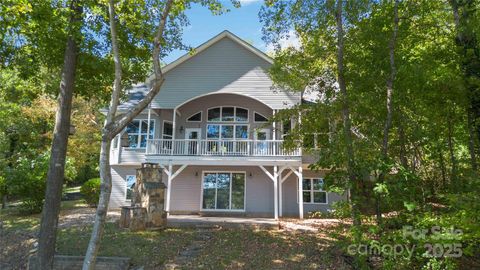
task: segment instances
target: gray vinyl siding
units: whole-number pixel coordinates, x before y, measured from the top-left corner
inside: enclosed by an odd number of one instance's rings
[[[299,93],[291,93],[278,89],[272,89],[272,82],[267,73],[270,63],[251,52],[229,38],[225,37],[205,50],[194,56],[165,74],[166,79],[159,94],[155,98],[152,102],[152,108],[173,108],[193,98],[203,95],[214,93],[235,93],[248,96],[261,101],[272,108],[277,109],[287,108],[300,102],[300,97]]]
[[[181,114],[179,117],[177,114],[176,135],[177,139],[185,139],[185,134],[180,132],[180,128],[201,128],[202,130],[201,138],[206,139],[206,127],[207,123],[211,123],[214,124],[219,122],[209,122],[207,121],[208,111],[209,108],[223,106],[235,106],[248,109],[249,122],[235,122],[235,124],[245,124],[249,125],[249,139],[253,139],[253,133],[256,128],[266,128],[270,129],[270,133],[272,132],[271,125],[264,127],[265,123],[254,123],[254,112],[258,112],[268,118],[272,116],[272,109],[263,104],[262,103],[247,97],[229,94],[223,94],[215,97],[216,98],[208,97],[202,97],[194,100],[180,107],[178,110]],[[188,117],[200,111],[202,112],[202,122],[187,122]]]
[[[238,171],[246,173],[246,204],[245,215],[252,216],[273,217],[274,205],[274,200],[273,181],[257,166],[188,166],[172,181],[171,202],[171,214],[197,214],[201,212],[202,176],[205,171],[223,171],[227,172]],[[112,192],[110,200],[110,208],[118,208],[125,205],[131,204],[125,200],[126,184],[126,175],[136,175],[136,168],[141,167],[138,165],[111,165],[112,179]],[[283,184],[283,202],[282,204],[284,216],[298,216],[297,190],[298,179],[294,173]],[[315,211],[328,211],[334,201],[345,199],[345,196],[333,193],[328,193],[328,204],[324,205],[320,204],[304,204],[304,213]],[[323,177],[325,173],[306,170],[303,177]],[[167,175],[163,173],[163,182],[167,185]],[[266,168],[272,173],[272,166]],[[178,170],[179,166],[174,166],[174,171]]]
[[[202,212],[201,208],[202,180],[202,173],[205,171],[223,171],[227,172],[236,171],[246,172],[246,214],[256,216],[265,216],[269,217],[273,216],[273,183],[264,172],[257,167],[251,167],[241,166],[237,167],[229,166],[189,166],[176,177],[172,182],[171,201],[171,207],[170,209],[173,214],[178,213],[197,213]],[[250,178],[250,172],[252,175]]]
[[[110,198],[109,209],[115,209],[127,205],[131,203],[126,201],[126,175],[136,175],[136,170],[139,166],[113,165],[111,166],[112,182],[112,190]]]
[[[298,193],[297,195],[298,178],[293,173],[283,184],[282,188],[283,198],[282,206],[283,208],[283,216],[291,216],[298,217]],[[304,212],[305,216],[310,212],[315,212],[317,211],[326,212],[332,209],[332,204],[337,201],[344,200],[347,198],[344,194],[339,194],[331,192],[327,192],[327,204],[319,204],[303,203]],[[322,178],[326,175],[324,171],[317,172],[309,170],[303,170],[303,178],[316,178],[314,177]]]

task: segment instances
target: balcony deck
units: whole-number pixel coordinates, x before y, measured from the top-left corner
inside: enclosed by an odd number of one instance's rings
[[[147,141],[146,154],[147,161],[163,163],[167,161],[177,161],[181,163],[188,161],[191,164],[206,165],[215,162],[229,161],[230,164],[247,165],[257,162],[277,164],[279,162],[291,165],[301,162],[301,153],[300,149],[296,149],[290,150],[284,149],[282,140],[212,140],[200,139],[196,140],[178,139],[151,139]]]

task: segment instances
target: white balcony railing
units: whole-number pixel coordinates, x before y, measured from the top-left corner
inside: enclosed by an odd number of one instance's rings
[[[300,149],[290,150],[283,149],[283,141],[279,140],[209,140],[159,139],[150,139],[147,143],[146,155],[153,155],[180,156],[300,156]]]

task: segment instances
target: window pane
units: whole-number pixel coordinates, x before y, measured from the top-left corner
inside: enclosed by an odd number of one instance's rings
[[[130,148],[136,148],[138,145],[138,135],[128,135],[129,145]]]
[[[220,109],[219,107],[217,108],[213,108],[208,110],[208,121],[220,121]]]
[[[218,125],[207,125],[207,138],[212,139],[220,138],[219,137],[219,130],[220,126]]]
[[[303,190],[311,190],[311,183],[310,179],[303,179]]]
[[[303,144],[304,148],[309,149],[313,149],[315,145],[314,140],[314,134],[305,134],[303,140]]]
[[[234,108],[232,107],[223,107],[222,110],[222,121],[234,121]]]
[[[229,173],[219,173],[217,176],[217,202],[216,209],[229,209],[230,195],[230,181],[231,181]]]
[[[126,199],[128,200],[132,199],[133,191],[133,189],[135,185],[136,179],[135,175],[127,175],[126,178],[126,187],[127,185],[126,192]]]
[[[150,122],[150,138],[153,138],[155,126],[155,123],[152,119]]]
[[[146,143],[147,135],[142,135],[140,136],[141,140],[140,143],[140,147],[146,147]]]
[[[323,190],[323,179],[313,179],[313,189],[316,190]]]
[[[312,202],[311,201],[311,193],[309,192],[304,191],[303,194],[303,202],[308,203]]]
[[[201,120],[201,112],[199,112],[191,116],[187,119],[187,121],[196,122],[200,122]]]
[[[248,110],[246,109],[240,108],[236,108],[236,121],[243,122],[247,122],[248,120]]]
[[[223,125],[221,129],[221,134],[223,139],[232,139],[233,137],[233,125]]]
[[[245,174],[241,173],[233,173],[232,176],[232,195],[231,193],[232,199],[232,209],[244,209],[244,200],[245,180]]]
[[[314,202],[317,203],[324,203],[328,202],[326,200],[326,192],[314,192]]]
[[[169,122],[164,122],[163,127],[163,134],[166,135],[172,136],[173,134],[173,124]]]
[[[138,133],[139,131],[139,123],[141,123],[137,120],[134,120],[128,124],[127,127],[127,133]]]
[[[148,120],[142,120],[141,123],[141,133],[147,133],[148,129]]]
[[[216,174],[214,173],[208,173],[204,175],[203,192],[203,201],[202,205],[203,209],[215,209],[215,196],[216,178]]]
[[[237,139],[248,139],[248,126],[244,125],[237,125],[236,127],[236,131],[235,136]]]
[[[256,114],[255,112],[254,117],[255,122],[268,122],[268,119],[262,115],[257,113]]]

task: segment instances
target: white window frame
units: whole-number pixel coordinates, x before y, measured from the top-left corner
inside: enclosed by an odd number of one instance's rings
[[[126,175],[125,178],[125,201],[130,202],[131,200],[132,199],[127,199],[128,185],[128,179],[129,177],[133,177],[135,180],[135,184],[136,182],[136,175]]]
[[[208,123],[205,127],[205,136],[206,140],[229,140],[236,141],[249,140],[250,134],[250,125],[245,123],[246,124],[239,124],[243,122],[239,122],[238,124],[231,123],[218,123],[214,122],[212,123]],[[208,125],[218,125],[219,127],[219,138],[208,138]],[[233,132],[233,138],[222,138],[221,135],[222,126],[233,126],[234,131]],[[237,138],[236,135],[236,126],[247,126],[247,138]]]
[[[253,118],[254,123],[267,123],[269,122],[269,118],[262,114],[256,111],[254,111]],[[255,114],[258,114],[263,117],[267,119],[267,121],[256,121],[255,118]]]
[[[238,106],[233,106],[226,105],[222,106],[218,106],[212,107],[207,108],[207,114],[206,121],[209,123],[249,123],[250,117],[250,110],[247,108],[242,107]],[[223,116],[223,108],[226,107],[230,107],[234,108],[234,114],[233,116],[234,120],[232,121],[224,121],[222,120]],[[213,121],[208,119],[209,110],[213,109],[217,109],[215,108],[220,108],[220,120],[218,121]],[[243,109],[247,111],[247,120],[245,121],[237,121],[236,118],[236,114],[237,108]]]
[[[173,125],[173,121],[165,120],[163,120],[162,125],[162,139],[166,139],[173,140],[173,134],[174,134],[173,130],[174,126]],[[165,123],[169,123],[172,124],[172,135],[166,135],[165,132]],[[172,138],[164,138],[164,136],[169,136]]]
[[[247,175],[246,171],[202,171],[202,175],[201,188],[200,205],[199,207],[200,211],[205,212],[245,212],[246,210],[246,204],[247,182]],[[232,178],[233,180],[232,174],[235,173],[243,173],[245,177],[244,178],[244,202],[243,209],[204,209],[203,206],[204,181],[204,177],[206,173],[213,173],[217,174],[224,173],[229,173],[231,178],[230,185],[229,208],[231,208],[231,203],[232,197],[231,199],[232,189]],[[215,189],[215,206],[216,208],[217,196],[217,189]]]
[[[137,147],[124,147],[127,149],[144,149],[147,147],[141,147],[141,136],[143,135],[147,135],[147,139],[148,141],[150,135],[149,131],[147,129],[147,133],[143,133],[141,132],[142,126],[143,121],[147,121],[147,126],[148,124],[148,119],[146,118],[135,118],[137,119],[133,119],[131,122],[135,121],[139,121],[139,131],[140,132],[136,133],[137,139]],[[149,120],[153,122],[153,130],[151,134],[153,136],[152,138],[156,137],[155,136],[155,130],[156,126],[155,123],[155,119],[151,119]],[[127,134],[128,137],[130,134],[132,135],[135,133],[128,133],[127,132],[127,128],[125,128],[125,131]],[[147,128],[148,129],[148,125]]]
[[[198,111],[198,112],[192,114],[186,118],[186,122],[191,123],[197,123],[202,122],[203,118],[203,113],[202,111]],[[197,114],[200,113],[200,120],[198,121],[192,121],[188,120],[188,119]]]
[[[303,204],[323,205],[327,205],[329,201],[328,196],[328,192],[322,189],[320,190],[314,190],[313,187],[313,180],[316,179],[322,180],[324,184],[324,178],[320,177],[304,177],[302,180],[302,195],[304,191],[305,192],[310,192],[310,198],[311,198],[310,202],[303,202]],[[323,192],[325,193],[326,201],[325,203],[314,202],[314,193],[317,192]],[[303,180],[307,180],[307,178],[310,182],[311,189],[309,190],[304,190],[303,187]],[[297,191],[297,202],[299,201],[298,196],[298,188]]]

